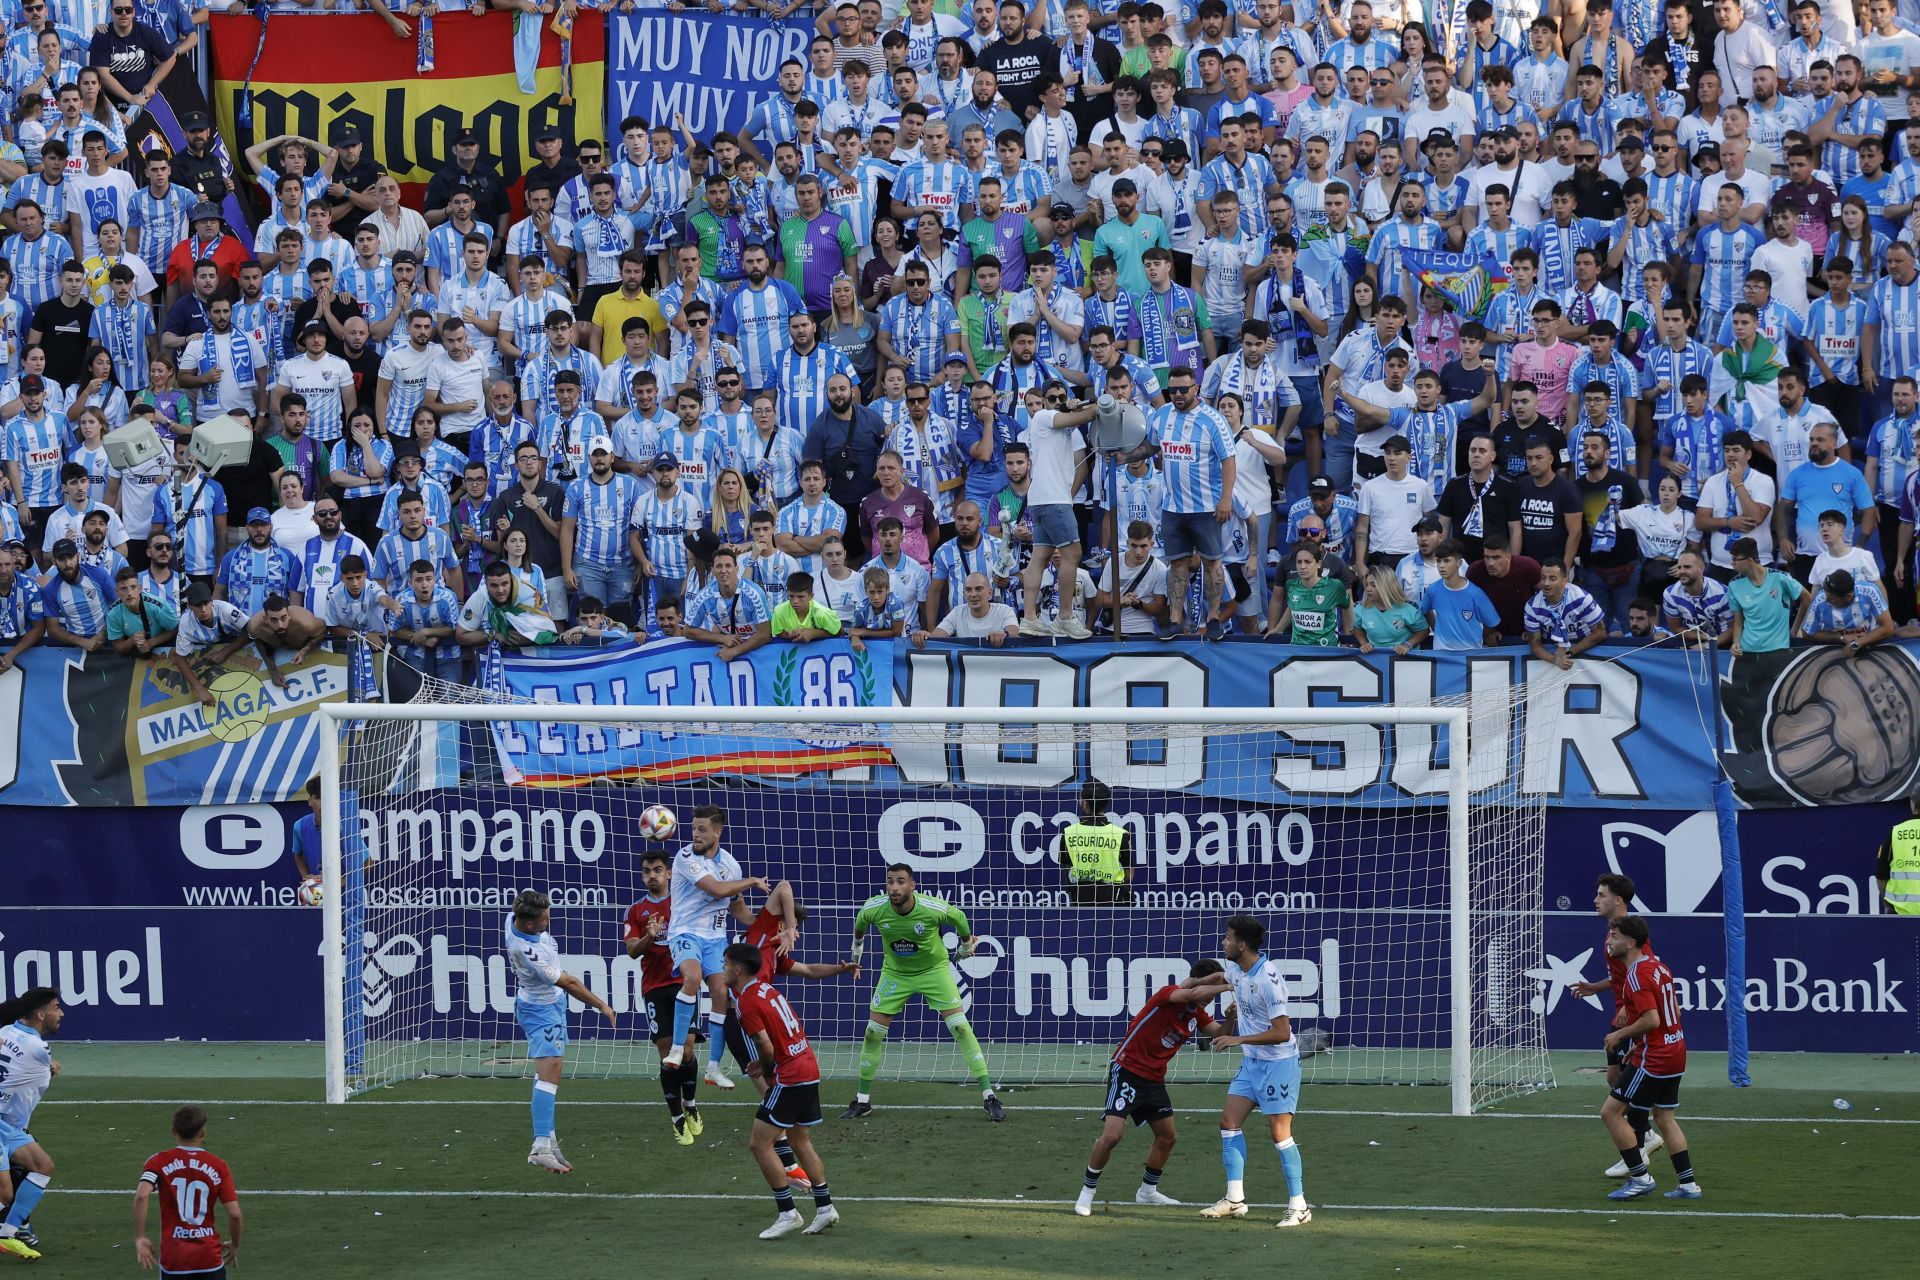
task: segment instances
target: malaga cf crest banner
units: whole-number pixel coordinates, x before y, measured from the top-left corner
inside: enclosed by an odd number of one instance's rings
[[[1404,249],[1401,254],[1403,264],[1423,285],[1438,290],[1463,316],[1482,317],[1492,298],[1510,284],[1504,269],[1490,253],[1475,255],[1444,251]]]

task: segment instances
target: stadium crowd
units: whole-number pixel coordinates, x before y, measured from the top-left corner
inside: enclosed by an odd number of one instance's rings
[[[777,636],[979,640],[1249,636],[1365,649],[1522,643],[1559,664],[1610,637],[1777,649],[1793,636],[1863,647],[1912,624],[1919,338],[1920,6],[1905,0],[1621,0],[1617,5],[1469,0],[1427,16],[1418,0],[997,3],[865,0],[822,10],[816,38],[738,133],[695,137],[681,120],[626,119],[608,140],[537,133],[532,164],[512,184],[470,129],[447,140],[451,160],[414,200],[351,130],[230,148],[193,112],[178,153],[127,144],[162,77],[197,44],[206,12],[167,0],[6,0],[1,439],[0,670],[37,642],[174,654],[199,695],[190,655],[364,640],[454,680],[476,648],[690,636],[735,655]],[[185,452],[195,426],[227,413],[252,425],[252,458],[206,475]],[[155,423],[177,451],[122,473],[102,438],[138,417]],[[1112,441],[1100,398],[1139,406],[1144,433]],[[258,204],[257,230],[226,220],[230,191]],[[424,9],[370,2],[402,35]],[[731,5],[784,18],[794,2]]]

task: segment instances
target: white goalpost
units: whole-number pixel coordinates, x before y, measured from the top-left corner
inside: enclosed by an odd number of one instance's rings
[[[1560,713],[1564,691],[1553,680],[1507,681],[1418,705],[1234,709],[1176,708],[645,707],[538,703],[428,679],[411,703],[320,706],[327,1101],[418,1078],[527,1075],[501,943],[512,898],[525,887],[549,892],[562,963],[619,1012],[617,1029],[571,1009],[568,1077],[635,1078],[635,1100],[650,1100],[657,1061],[641,991],[648,979],[621,943],[626,909],[642,897],[640,812],[665,803],[680,819],[667,856],[684,844],[695,807],[714,805],[726,815],[723,842],[750,875],[789,881],[809,915],[793,955],[817,963],[849,956],[852,918],[897,861],[913,867],[919,889],[962,908],[979,947],[955,963],[963,1000],[997,1082],[1011,1085],[1102,1080],[1113,1044],[1148,994],[1218,948],[1227,917],[1249,913],[1266,925],[1268,958],[1286,975],[1308,1083],[1421,1085],[1444,1090],[1454,1115],[1553,1084],[1533,969],[1541,965],[1545,808],[1528,787],[1527,720]],[[871,948],[860,976],[783,984],[811,1034],[831,1090],[852,1092],[858,1045],[879,963]],[[1091,901],[1067,886],[1057,839],[1091,780],[1107,786],[1108,816],[1131,836],[1131,884],[1118,900]],[[880,1078],[960,1083],[967,1072],[939,1020],[916,1004],[895,1021]],[[1184,1053],[1173,1081],[1225,1080],[1238,1055]]]

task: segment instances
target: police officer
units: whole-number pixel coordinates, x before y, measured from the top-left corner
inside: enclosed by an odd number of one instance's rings
[[[1911,816],[1893,828],[1879,849],[1876,872],[1886,904],[1893,913],[1920,917],[1920,793],[1909,799]]]
[[[1130,905],[1133,900],[1131,877],[1132,851],[1130,833],[1122,826],[1108,822],[1107,811],[1112,796],[1108,785],[1092,779],[1082,787],[1080,799],[1081,819],[1065,829],[1061,838],[1061,864],[1075,905]]]

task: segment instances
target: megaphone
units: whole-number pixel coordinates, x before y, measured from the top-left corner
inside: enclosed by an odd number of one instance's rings
[[[1127,453],[1138,447],[1146,438],[1146,424],[1144,415],[1138,406],[1130,401],[1122,403],[1110,394],[1102,394],[1096,403],[1096,412],[1092,425],[1092,446],[1096,451],[1106,453]]]

